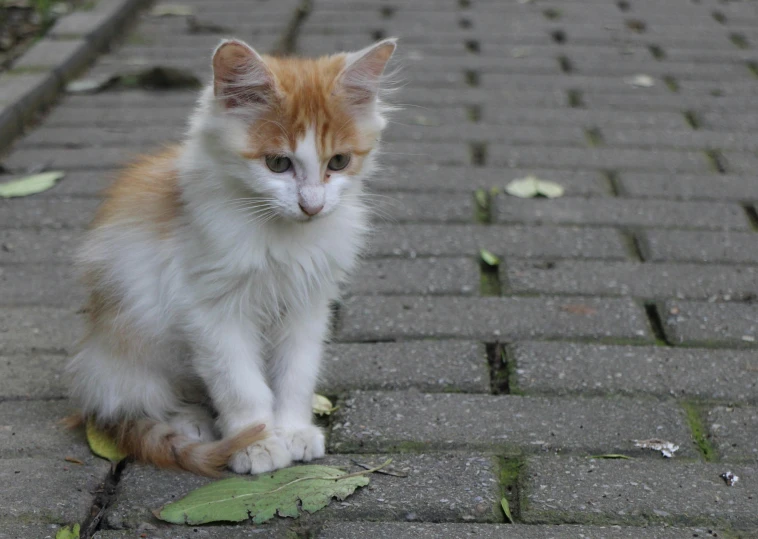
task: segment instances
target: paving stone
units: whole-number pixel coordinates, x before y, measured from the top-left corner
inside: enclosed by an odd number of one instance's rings
[[[711,409],[707,412],[706,419],[708,430],[720,456],[722,461],[728,462],[733,461],[741,461],[758,462],[758,410],[754,407],[733,407],[719,406]]]
[[[426,392],[451,391],[488,393],[490,389],[488,368],[484,347],[479,343],[468,341],[439,341],[435,340],[397,343],[341,344],[329,344],[324,354],[322,391],[329,394],[340,393],[355,389],[402,389],[415,388]]]
[[[39,197],[39,198],[12,199],[0,201],[0,228],[35,228],[39,227],[62,228],[85,228],[91,220],[99,203],[97,199],[77,198],[67,198],[63,199]]]
[[[758,365],[754,352],[741,350],[682,349],[668,347],[604,345],[560,342],[519,342],[509,346],[508,357],[514,362],[515,374],[511,379],[511,386],[527,394],[546,395],[599,395],[618,394],[631,396],[642,394],[734,402],[758,402],[758,379],[749,375]]]
[[[410,222],[432,222],[469,223],[473,222],[475,213],[473,196],[469,193],[463,194],[432,194],[420,193],[388,192],[368,199],[374,213],[378,218],[395,223]]]
[[[26,70],[40,70],[44,69],[53,71],[63,80],[70,78],[73,73],[84,67],[91,57],[91,47],[84,39],[62,40],[42,39],[20,57],[18,61],[13,64],[13,69]]]
[[[27,229],[0,229],[0,262],[7,264],[52,262],[57,263],[64,262],[69,263],[73,258],[74,250],[82,240],[82,231],[69,231],[58,229]]]
[[[720,230],[729,229],[746,230],[750,229],[750,224],[744,211],[739,205],[710,202],[677,202],[657,200],[634,200],[611,198],[602,201],[570,198],[550,199],[530,199],[526,200],[508,196],[497,196],[494,201],[496,220],[502,223],[613,225],[619,226],[664,228],[668,227],[685,228],[699,228]]]
[[[318,535],[318,539],[360,539],[386,536],[395,539],[426,539],[475,537],[479,539],[500,539],[505,537],[517,539],[644,539],[690,539],[694,537],[711,537],[711,531],[704,528],[687,529],[664,527],[649,527],[585,526],[570,525],[556,526],[530,526],[506,524],[489,524],[485,525],[457,523],[444,524],[440,523],[339,522],[327,522]]]
[[[297,521],[302,522],[328,520],[405,520],[410,513],[420,521],[450,522],[464,519],[476,522],[493,522],[502,521],[499,509],[500,489],[495,458],[470,452],[465,454],[447,453],[393,455],[391,468],[409,474],[406,478],[374,474],[368,487],[360,489],[344,503],[333,502],[331,506],[311,516],[303,515]],[[188,474],[171,472],[146,466],[129,466],[122,476],[117,497],[109,508],[105,518],[106,527],[118,529],[139,527],[141,523],[158,524],[151,510],[179,497],[212,480]],[[388,455],[340,455],[329,456],[318,463],[336,466],[351,466],[351,459],[367,464],[380,464],[388,459]],[[352,466],[350,472],[358,470],[358,466]]]
[[[9,399],[56,399],[64,397],[67,393],[67,385],[64,380],[63,374],[67,358],[61,355],[39,354],[33,353],[29,355],[0,356],[0,400]]]
[[[180,128],[184,126],[192,109],[190,105],[185,103],[179,106],[170,107],[148,108],[133,107],[129,108],[95,108],[72,107],[62,106],[52,111],[45,121],[45,127],[69,127],[74,126],[97,127],[106,127],[113,128],[123,125],[135,125],[139,126],[152,125],[170,126]]]
[[[758,264],[758,234],[730,231],[719,232],[665,230],[647,230],[637,233],[642,240],[642,249],[646,259],[653,261],[681,261]]]
[[[585,147],[587,143],[585,130],[577,126],[555,126],[549,129],[541,126],[518,125],[510,126],[507,131],[500,126],[491,124],[487,125],[477,123],[463,124],[452,124],[437,126],[422,126],[399,124],[390,124],[386,134],[382,135],[383,140],[396,142],[407,141],[458,141],[477,142],[482,141],[504,143],[515,145],[529,145],[533,144],[575,146]]]
[[[665,303],[662,315],[665,333],[672,343],[701,344],[710,345],[717,344],[732,346],[758,346],[758,303],[743,304],[735,303],[719,303],[673,300]]]
[[[727,133],[700,129],[696,131],[682,131],[627,130],[602,128],[601,135],[603,144],[612,147],[661,148],[690,149],[707,150],[715,148],[745,152],[755,148],[758,141],[758,134],[753,135],[741,133]]]
[[[0,521],[0,539],[27,539],[31,538],[48,539],[54,539],[61,526],[57,524],[27,523],[12,520],[4,522]]]
[[[284,525],[266,527],[249,525],[225,526],[213,525],[215,526],[195,527],[190,528],[179,526],[173,526],[167,529],[131,530],[102,530],[95,533],[92,539],[136,539],[143,535],[150,539],[281,539],[286,533],[286,526]]]
[[[726,470],[723,464],[681,461],[677,459],[589,460],[583,457],[562,458],[551,456],[529,458],[523,472],[524,486],[521,517],[525,523],[536,524],[561,522],[567,519],[575,523],[592,523],[601,521],[606,524],[647,525],[654,523],[674,523],[681,525],[733,526],[739,529],[754,527],[758,524],[758,514],[754,511],[757,488],[758,468],[749,466],[731,466],[731,470],[741,477],[741,481],[731,488],[718,476]]]
[[[42,522],[61,523],[82,522],[88,514],[97,489],[101,486],[110,469],[110,463],[100,459],[93,460],[91,464],[81,465],[66,462],[61,455],[55,458],[10,458],[0,460],[0,484],[4,485],[0,493],[0,522],[11,518],[27,522]]]
[[[672,175],[626,172],[619,175],[618,182],[622,194],[642,198],[668,198],[686,200],[693,200],[704,199],[742,201],[758,198],[758,182],[746,177],[733,175]]]
[[[6,356],[26,353],[30,351],[37,351],[61,353],[67,353],[81,336],[80,321],[77,316],[75,308],[23,307],[3,307],[0,311],[0,354]]]
[[[494,298],[387,296],[359,296],[346,299],[341,312],[341,327],[338,333],[340,339],[349,341],[426,338],[475,338],[493,341],[529,338],[609,338],[645,341],[652,337],[642,308],[627,298],[601,298],[578,297],[570,298],[526,297]]]
[[[550,398],[503,395],[423,394],[415,391],[399,392],[369,392],[357,391],[344,401],[336,414],[329,443],[332,450],[343,452],[403,451],[413,447],[452,449],[481,448],[530,452],[549,451],[587,453],[591,454],[625,452],[641,453],[631,440],[654,438],[670,439],[681,446],[680,454],[692,456],[698,454],[690,442],[690,434],[683,411],[675,403],[661,403],[656,400]]]
[[[183,135],[181,131],[175,127],[162,125],[128,125],[117,127],[42,127],[34,131],[17,144],[17,148],[61,147],[70,148],[81,148],[115,146],[157,147],[159,143],[178,142]]]
[[[350,281],[349,290],[351,294],[376,295],[381,294],[446,294],[473,295],[477,294],[479,285],[479,273],[477,260],[471,258],[426,258],[413,260],[391,259],[375,259],[361,265]],[[0,290],[2,290],[2,276],[0,272]]]
[[[483,111],[483,117],[488,122],[508,124],[539,125],[550,127],[564,125],[581,125],[586,127],[597,126],[603,128],[611,126],[624,127],[628,129],[649,127],[657,129],[684,129],[689,127],[681,113],[643,112],[623,112],[606,110],[562,109],[531,109],[519,108],[509,109],[493,106]]]
[[[11,154],[3,163],[7,169],[16,173],[21,173],[45,163],[48,169],[77,170],[102,169],[110,169],[125,165],[137,157],[143,151],[138,147],[110,147],[108,148],[90,148],[86,149],[64,148],[53,148],[44,150],[44,160],[38,150],[21,149]]]
[[[737,266],[710,264],[615,262],[583,261],[568,260],[551,262],[518,260],[508,260],[501,268],[501,282],[506,282],[511,292],[601,295],[626,295],[644,298],[736,299],[754,297],[758,278],[758,268],[751,266]]]
[[[86,296],[76,277],[76,272],[71,265],[14,265],[0,266],[0,305],[35,305],[58,306],[64,307],[74,305],[83,305]]]
[[[368,253],[372,256],[460,256],[465,255],[478,256],[480,249],[484,248],[496,254],[532,258],[591,258],[623,260],[631,255],[631,249],[619,231],[611,228],[599,228],[532,226],[437,225],[383,225],[371,236]]]

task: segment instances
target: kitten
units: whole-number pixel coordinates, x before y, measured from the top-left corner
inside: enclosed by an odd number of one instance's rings
[[[312,59],[263,57],[242,41],[223,41],[213,54],[213,82],[201,95],[185,143],[137,161],[110,187],[79,255],[89,293],[87,334],[69,367],[73,395],[86,416],[114,434],[121,449],[141,461],[213,476],[226,464],[237,473],[261,473],[325,455],[324,434],[311,422],[311,404],[330,315],[329,303],[338,296],[338,285],[354,267],[368,228],[368,211],[362,201],[362,182],[375,168],[374,159],[386,109],[378,97],[385,67],[395,48],[395,40],[385,40],[358,52]]]

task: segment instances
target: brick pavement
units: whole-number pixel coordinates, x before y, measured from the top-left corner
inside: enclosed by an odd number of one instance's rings
[[[386,135],[385,173],[373,186],[385,199],[368,254],[337,313],[335,341],[327,350],[322,391],[338,400],[341,408],[328,422],[330,463],[378,462],[391,455],[408,478],[374,476],[371,486],[315,515],[266,525],[185,529],[160,524],[149,510],[208,480],[128,464],[116,474],[88,452],[80,437],[54,425],[68,408],[60,371],[79,331],[77,313],[81,292],[70,272],[70,255],[114,167],[152,145],[178,138],[195,96],[188,91],[115,91],[65,98],[2,161],[11,174],[42,163],[69,171],[57,188],[33,198],[0,201],[0,521],[0,537],[52,537],[57,525],[86,520],[93,506],[106,505],[98,537],[353,537],[758,537],[758,177],[758,13],[754,2],[715,0],[417,0],[317,0],[298,35],[298,51],[310,55],[363,46],[383,36],[399,35],[406,84],[395,100],[404,105]],[[221,35],[191,33],[183,17],[144,18],[125,40],[91,70],[95,75],[157,63],[191,69],[200,77],[208,77],[208,54]],[[275,46],[297,1],[188,0],[203,23],[213,23],[265,50]],[[517,200],[501,193],[507,181],[531,173],[563,184],[567,195],[558,200]],[[682,447],[671,460],[634,447],[632,439],[656,437],[669,439]],[[502,257],[499,268],[480,268],[478,252],[483,247]],[[633,87],[627,78],[641,74],[652,76],[652,87]],[[508,497],[516,525],[507,524],[498,503]],[[718,476],[732,469],[742,480],[730,488]],[[604,453],[625,453],[635,460],[590,459]],[[488,193],[485,208],[472,196],[478,188]]]

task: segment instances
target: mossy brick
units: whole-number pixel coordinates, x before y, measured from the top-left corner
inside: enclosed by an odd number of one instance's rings
[[[578,258],[624,260],[629,254],[626,240],[617,229],[597,227],[598,228],[539,226],[436,225],[425,224],[405,225],[385,225],[379,226],[370,239],[368,254],[372,256],[460,256],[465,255],[478,256],[480,249],[486,249],[496,254],[532,258]]]
[[[742,207],[737,204],[731,204],[715,202],[681,202],[661,200],[634,200],[615,198],[610,198],[603,200],[592,200],[575,198],[537,199],[524,200],[509,196],[494,197],[495,219],[501,223],[595,225],[655,228],[693,228],[717,230],[733,229],[738,230],[750,230],[750,224]]]
[[[110,463],[101,459],[95,459],[89,464],[81,465],[64,461],[64,454],[51,458],[9,458],[0,460],[0,484],[4,485],[0,492],[0,522],[11,519],[27,522],[63,523],[81,522],[88,516],[93,501],[107,476],[110,469]]]
[[[643,252],[647,260],[656,261],[685,261],[715,263],[721,263],[754,264],[758,263],[758,235],[752,232],[724,231],[720,232],[673,230],[645,230],[638,233],[641,240]]]
[[[12,307],[4,306],[0,311],[0,354],[7,356],[31,352],[38,353],[50,352],[65,353],[73,349],[73,345],[81,336],[82,328],[81,321],[77,315],[75,307],[57,308],[36,306],[32,307]]]
[[[681,348],[646,346],[603,345],[590,343],[546,342],[517,342],[509,348],[509,357],[514,363],[515,375],[511,381],[522,393],[540,395],[638,395],[647,394],[662,397],[687,398],[733,402],[758,402],[758,378],[750,376],[751,364],[758,368],[754,352],[745,350]]]
[[[418,294],[441,295],[447,294],[460,295],[476,295],[478,290],[479,276],[478,261],[474,258],[449,258],[399,259],[395,258],[375,259],[362,263],[350,279],[349,293],[357,295],[407,294]]]
[[[749,462],[753,464],[758,463],[758,409],[754,406],[717,406],[708,410],[704,417],[706,427],[720,457],[722,462]]]
[[[699,345],[758,346],[758,304],[727,302],[721,303],[678,300],[665,301],[661,315],[664,330],[671,342],[676,344]]]
[[[681,446],[680,455],[696,456],[697,452],[690,442],[690,434],[683,411],[674,403],[662,403],[654,399],[551,398],[508,395],[425,394],[414,391],[378,392],[357,391],[343,401],[335,416],[329,446],[332,451],[347,452],[386,452],[401,451],[409,447],[419,449],[474,450],[540,452],[544,451],[589,454],[622,452],[641,455],[641,450],[635,448],[633,440],[653,438],[669,439]]]
[[[335,501],[328,507],[310,516],[303,514],[298,521],[304,523],[327,520],[405,520],[407,515],[413,515],[420,521],[450,522],[464,519],[476,522],[496,522],[502,519],[498,511],[500,496],[496,463],[493,457],[470,452],[466,454],[450,453],[438,453],[407,455],[333,455],[321,460],[317,464],[346,467],[352,472],[362,469],[352,464],[352,460],[369,465],[379,465],[392,456],[391,469],[406,473],[407,478],[376,474],[371,475],[369,486],[358,490],[342,503]],[[178,499],[196,488],[209,483],[211,479],[144,466],[135,465],[128,467],[122,475],[117,495],[109,507],[105,517],[106,527],[118,529],[138,528],[142,523],[159,524],[150,511]],[[261,527],[268,528],[282,522],[276,520]]]
[[[727,467],[723,464],[684,461],[675,457],[671,459],[655,458],[628,460],[589,459],[582,457],[537,456],[528,458],[523,471],[523,489],[521,493],[521,518],[525,523],[534,524],[561,523],[567,520],[581,524],[601,523],[607,525],[639,525],[670,524],[681,526],[735,527],[741,530],[758,527],[758,514],[755,510],[755,499],[758,495],[758,467],[741,465]],[[728,469],[740,476],[740,481],[730,488],[719,475]]]
[[[758,182],[749,182],[743,176],[723,174],[697,175],[682,174],[672,175],[650,173],[622,172],[617,179],[622,195],[640,198],[690,200],[727,200],[736,202],[758,198]]]
[[[472,338],[493,341],[532,338],[603,338],[626,339],[644,342],[652,339],[644,312],[640,306],[627,298],[555,297],[490,297],[474,298],[460,297],[378,296],[357,296],[346,299],[341,310],[341,327],[337,337],[343,340],[352,341],[429,338]]]
[[[10,399],[59,399],[67,395],[68,386],[64,377],[64,369],[68,359],[65,355],[33,353],[26,354],[4,355],[0,356],[0,400]]]
[[[471,341],[443,341],[435,340],[391,343],[336,343],[327,345],[322,363],[323,374],[320,389],[325,394],[341,393],[354,389],[382,390],[414,388],[426,392],[444,391],[489,393],[489,373],[483,344]]]
[[[501,266],[502,278],[507,280],[510,291],[518,293],[609,295],[629,296],[648,299],[683,298],[690,299],[738,299],[753,296],[758,280],[758,268],[751,266],[742,266],[711,264],[640,262],[588,261],[548,261],[509,260]]]

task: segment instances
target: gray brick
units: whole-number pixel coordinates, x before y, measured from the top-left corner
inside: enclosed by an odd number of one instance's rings
[[[506,537],[517,539],[574,539],[579,537],[585,539],[688,539],[708,533],[703,529],[689,529],[662,527],[632,527],[564,525],[560,527],[552,526],[530,526],[506,524],[494,524],[486,525],[455,523],[446,524],[438,523],[424,523],[350,522],[336,523],[328,522],[318,535],[318,539],[360,539],[385,536],[395,539],[437,539],[443,537],[454,538],[475,537],[481,539],[499,539]],[[102,539],[111,538],[104,535]]]
[[[563,125],[574,126],[578,124],[587,127],[596,126],[602,128],[610,126],[615,126],[627,128],[684,129],[689,126],[681,113],[651,112],[623,112],[607,110],[590,110],[571,108],[549,110],[547,109],[507,108],[497,107],[493,105],[484,109],[482,113],[483,122],[488,122],[508,124],[538,125],[547,127],[551,127]]]
[[[621,62],[609,63],[602,58],[572,56],[570,59],[575,72],[586,75],[625,77],[643,73],[656,77],[656,78],[669,75],[679,79],[712,80],[717,81],[746,79],[750,76],[748,70],[743,66],[727,63],[678,62],[674,61],[667,61],[663,63],[657,63],[649,61],[640,61],[628,60]]]
[[[758,198],[758,182],[749,177],[730,175],[693,175],[679,174],[675,175],[623,172],[618,179],[621,192],[626,195],[642,198],[666,198],[686,200],[694,200],[703,199],[740,201]]]
[[[3,486],[0,496],[0,521],[12,518],[28,522],[38,521],[61,523],[82,522],[88,515],[97,490],[105,479],[111,465],[103,460],[95,460],[89,465],[84,466],[66,462],[61,455],[55,458],[17,458],[0,460],[0,482]]]
[[[754,296],[755,284],[758,280],[758,268],[741,266],[664,263],[651,263],[595,261],[562,261],[548,262],[540,261],[508,260],[501,270],[511,292],[601,295],[619,295],[658,299],[668,298],[715,299],[736,299]]]
[[[462,194],[436,194],[396,192],[386,192],[368,199],[374,214],[380,219],[392,222],[435,222],[470,223],[474,221],[474,201],[471,193]]]
[[[581,127],[557,126],[550,128],[539,126],[511,126],[505,131],[501,125],[471,123],[469,124],[446,124],[438,126],[424,126],[397,124],[392,124],[382,139],[389,141],[467,141],[476,142],[480,141],[495,142],[517,145],[539,144],[544,145],[571,145],[585,147],[587,143],[585,132]]]
[[[529,458],[524,471],[523,522],[532,524],[560,522],[567,517],[574,523],[592,523],[644,525],[667,522],[679,525],[734,526],[738,528],[755,527],[758,522],[754,500],[758,494],[756,479],[758,472],[755,467],[737,466],[731,468],[742,480],[734,486],[729,488],[719,476],[726,469],[724,465],[653,458],[636,460],[588,460],[583,457],[560,458],[551,456]]]
[[[506,86],[496,89],[486,89],[472,87],[463,92],[458,89],[438,88],[433,92],[429,92],[428,89],[407,87],[402,89],[397,96],[392,96],[390,100],[394,103],[402,103],[401,107],[405,110],[404,115],[412,115],[417,113],[416,106],[427,108],[438,107],[498,104],[509,107],[520,106],[530,107],[561,108],[567,105],[567,95],[564,90],[547,88],[536,91],[526,92]],[[497,53],[502,55],[502,50]]]
[[[472,295],[478,293],[479,279],[478,262],[472,258],[425,258],[412,260],[392,259],[378,259],[362,264],[350,281],[349,290],[351,294],[375,295],[380,294],[427,294],[431,295],[444,294]],[[2,273],[0,273],[0,290],[2,290]]]
[[[639,453],[632,440],[658,437],[675,441],[685,455],[697,454],[689,442],[690,435],[683,412],[675,404],[663,404],[654,400],[544,398],[538,397],[446,394],[423,394],[415,392],[357,392],[344,402],[336,416],[329,446],[336,451],[379,452],[401,450],[410,443],[421,443],[428,447],[449,449],[496,448],[500,450],[533,452],[548,451],[588,453],[611,452],[626,452]]]
[[[517,89],[523,92],[529,92],[537,88],[564,89],[562,90],[575,89],[590,92],[602,92],[618,94],[636,94],[643,93],[665,95],[670,92],[661,81],[653,87],[642,90],[625,82],[622,77],[607,78],[573,74],[564,74],[558,73],[556,68],[556,74],[546,75],[520,75],[516,77],[510,75],[490,73],[481,77],[481,87],[493,91],[505,88]],[[660,121],[650,119],[650,126],[682,126],[673,115]],[[748,83],[737,83],[744,94],[750,95]],[[557,121],[569,121],[558,119],[565,110],[561,110],[561,115],[553,111],[541,113],[546,116],[552,112]],[[709,92],[712,86],[721,86],[725,83],[707,82]],[[523,47],[525,43],[517,43],[516,45]],[[632,119],[631,122],[639,122],[639,119]]]
[[[706,416],[708,430],[720,456],[722,461],[748,461],[754,463],[758,462],[758,410],[754,407],[731,407],[719,406],[709,410]]]
[[[638,233],[643,240],[643,250],[648,258],[653,261],[683,261],[729,263],[758,263],[758,235],[751,233],[726,231],[722,232],[690,231],[658,231],[651,230]]]
[[[0,539],[25,539],[32,538],[53,539],[62,525],[54,524],[30,523],[21,521],[9,520],[10,521],[0,522]]]
[[[94,147],[123,146],[151,148],[165,142],[178,142],[184,134],[176,127],[160,125],[148,125],[144,126],[132,125],[126,125],[121,127],[42,127],[32,132],[15,147],[19,148],[36,149],[43,147],[87,148]]]
[[[48,228],[46,229],[0,229],[0,260],[4,263],[20,263],[61,262],[70,263],[74,249],[82,239],[80,231],[68,231]]]
[[[120,91],[114,90],[97,94],[85,95],[67,95],[63,96],[57,110],[86,109],[117,110],[128,112],[134,109],[153,108],[176,108],[189,111],[195,104],[198,98],[198,92],[191,90],[171,90],[159,91],[137,90],[128,90]],[[199,50],[207,51],[211,50],[218,40],[214,39],[213,44]],[[39,130],[48,130],[53,128],[48,127],[46,122]],[[157,128],[157,126],[142,126],[150,129]],[[85,125],[80,129],[88,129]],[[176,38],[181,36],[172,36]]]
[[[609,146],[648,148],[655,148],[695,149],[708,150],[712,148],[728,149],[746,152],[758,146],[758,134],[723,133],[723,132],[701,130],[695,131],[674,131],[632,130],[602,129],[602,135],[603,143]]]
[[[38,108],[52,101],[57,93],[59,82],[52,72],[42,73],[5,73],[0,76],[0,101],[13,106],[17,115],[22,123],[30,120],[37,113]]]
[[[734,151],[725,151],[721,152],[722,157],[724,164],[724,168],[731,173],[748,175],[754,179],[755,170],[758,169],[758,157],[748,152],[753,150],[756,146],[751,147],[742,152]],[[758,127],[755,132],[758,133]]]
[[[706,111],[698,115],[704,126],[715,129],[719,129],[729,131],[735,131],[758,132],[758,115],[754,114],[742,114],[738,113],[726,114],[719,112],[712,112]]]
[[[697,95],[676,93],[660,94],[647,92],[635,94],[621,94],[591,91],[583,93],[583,101],[590,109],[616,109],[628,111],[656,111],[681,112],[688,109],[730,112],[736,110],[755,110],[755,101],[748,96],[714,96],[705,92]],[[606,129],[618,131],[618,137],[638,138],[635,132],[616,127],[608,126]],[[667,142],[660,131],[647,130],[650,136],[664,144]],[[731,144],[739,144],[739,138],[730,133],[720,133]],[[687,133],[681,126],[677,130],[682,136]],[[695,138],[699,135],[695,132],[688,132]],[[686,84],[687,80],[681,83]]]
[[[758,379],[748,376],[750,365],[756,363],[753,352],[737,350],[681,349],[664,347],[603,345],[555,342],[524,342],[514,344],[509,351],[509,357],[515,362],[516,374],[511,383],[527,394],[546,395],[605,395],[612,394],[631,395],[648,394],[681,398],[696,398],[734,402],[758,402]]]
[[[42,155],[39,150],[27,149],[21,149],[13,153],[5,159],[3,165],[8,169],[16,173],[22,173],[27,170],[44,164],[49,169],[75,170],[80,169],[110,169],[124,165],[136,158],[142,151],[136,147],[111,147],[107,148],[91,148],[83,150],[79,149],[60,148],[46,149]]]
[[[184,126],[192,109],[189,103],[174,107],[146,108],[135,107],[131,108],[123,108],[69,107],[64,105],[52,111],[45,121],[45,127],[96,127],[136,126],[159,125],[175,127],[179,129]]]
[[[67,198],[41,198],[12,199],[0,201],[0,228],[36,228],[40,227],[55,228],[83,228],[89,224],[99,203],[97,199]]]
[[[259,526],[247,526],[243,525],[231,526],[216,525],[204,527],[187,528],[176,526],[164,529],[149,529],[149,539],[282,539],[286,526],[277,522],[277,525],[267,527]],[[139,536],[135,530],[102,530],[97,532],[91,537],[95,539],[134,539]]]
[[[489,522],[502,520],[498,509],[500,499],[497,469],[493,458],[471,453],[464,455],[437,453],[438,454],[394,455],[391,468],[408,473],[404,479],[376,474],[372,475],[370,487],[361,489],[351,496],[347,504],[336,503],[312,516],[302,515],[298,521],[305,523],[314,521],[366,519],[377,520],[404,520],[406,514],[415,513],[417,520],[445,522],[467,519],[476,522]],[[191,490],[212,481],[207,478],[161,470],[145,466],[133,466],[128,468],[121,478],[118,495],[106,513],[106,525],[113,528],[136,528],[143,522],[158,524],[150,511],[184,495]],[[379,464],[387,460],[387,455],[342,455],[328,457],[319,463],[351,467],[351,458],[363,463]],[[358,470],[353,465],[351,471]]]
[[[500,196],[495,198],[496,216],[497,221],[503,223],[552,224],[582,224],[639,227],[656,227],[697,228],[721,230],[727,229],[750,230],[750,224],[743,210],[739,205],[710,202],[677,202],[654,200],[633,200],[610,198],[600,201],[596,200],[564,198],[556,199],[520,199],[508,196]]]
[[[468,255],[477,256],[482,247],[494,253],[530,258],[584,258],[623,259],[628,257],[624,239],[618,230],[607,228],[552,227],[529,226],[439,225],[419,225],[410,226],[394,225],[382,225],[371,238],[369,252],[373,256],[455,256]]]
[[[672,343],[701,344],[711,345],[716,344],[735,346],[744,345],[758,346],[758,304],[718,303],[676,300],[666,302],[662,316],[666,333]]]
[[[329,344],[324,354],[322,391],[329,394],[339,393],[354,389],[378,390],[415,388],[426,392],[455,391],[489,393],[489,376],[484,347],[479,343],[467,341],[434,341],[396,343],[344,344]]]
[[[46,351],[58,353],[67,353],[81,335],[80,322],[77,318],[74,308],[16,307],[3,307],[0,311],[0,354],[7,356],[32,351]]]
[[[64,397],[67,393],[67,385],[64,379],[64,370],[67,358],[61,355],[46,355],[33,353],[29,355],[0,356],[0,400],[9,399],[56,399]]]
[[[75,276],[75,272],[70,265],[28,265],[8,265],[0,266],[0,305],[29,305],[64,306],[82,305],[85,298],[84,293]]]
[[[341,328],[338,334],[341,339],[351,341],[445,337],[486,339],[491,341],[530,338],[618,338],[638,340],[650,340],[650,332],[643,312],[640,306],[628,299],[606,298],[496,298],[375,296],[351,297],[345,301],[341,317]]]
[[[14,63],[13,68],[21,70],[39,70],[44,69],[52,71],[63,81],[67,80],[74,73],[83,68],[93,55],[92,47],[83,39],[69,40],[61,40],[43,39],[38,42]]]

